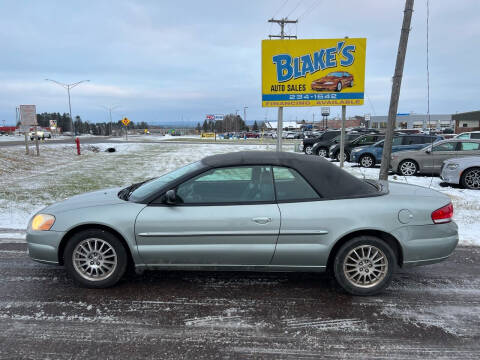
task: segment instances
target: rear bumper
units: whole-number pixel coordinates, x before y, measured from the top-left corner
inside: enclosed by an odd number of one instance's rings
[[[33,260],[44,263],[55,264],[59,263],[58,253],[58,249],[61,241],[65,233],[64,232],[48,231],[28,231],[26,238],[28,247],[28,251],[29,255]]]
[[[417,266],[430,264],[442,261],[449,257],[456,247],[459,241],[458,234],[458,225],[454,222],[443,224],[412,226],[406,226],[398,229],[393,233],[400,242],[402,247],[403,257],[403,266]]]

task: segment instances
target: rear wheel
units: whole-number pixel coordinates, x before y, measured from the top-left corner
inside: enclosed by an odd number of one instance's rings
[[[415,175],[418,171],[418,166],[416,162],[412,160],[408,159],[409,160],[404,160],[399,164],[398,171],[401,175],[406,176],[411,176]]]
[[[476,190],[480,189],[480,168],[472,168],[464,171],[461,177],[460,182],[463,187]]]
[[[340,248],[335,256],[334,263],[334,271],[335,279],[342,288],[349,293],[355,295],[373,295],[378,293],[385,289],[391,281],[396,264],[394,251],[384,241],[372,236],[360,236],[352,239],[347,242]]]
[[[316,155],[324,157],[327,157],[328,153],[328,149],[324,148],[321,147],[316,150]]]
[[[359,161],[360,165],[363,167],[370,168],[375,166],[375,158],[371,155],[369,154],[365,154],[367,155],[362,155]]]
[[[126,271],[128,259],[126,249],[120,240],[115,236],[107,231],[96,229],[90,229],[74,234],[69,240],[64,251],[64,261],[67,272],[77,283],[85,287],[94,288],[105,288],[113,286],[119,281]]]

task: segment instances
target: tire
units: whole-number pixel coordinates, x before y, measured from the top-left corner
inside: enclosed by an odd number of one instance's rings
[[[335,255],[333,266],[334,275],[337,282],[345,291],[353,295],[361,295],[365,296],[378,294],[386,288],[390,283],[394,272],[396,268],[396,257],[390,246],[380,239],[372,236],[360,236],[347,241],[338,251]]]
[[[74,280],[78,284],[84,287],[91,288],[106,288],[115,285],[122,277],[127,269],[128,259],[127,252],[122,242],[114,235],[106,231],[97,229],[92,229],[79,232],[73,235],[68,241],[63,254],[65,267],[68,273]],[[78,257],[77,261],[73,260],[74,253],[83,255]]]
[[[328,156],[328,149],[327,149],[323,147],[319,147],[316,151],[316,154],[317,156],[326,157]]]
[[[369,154],[365,154],[367,155],[362,155],[359,160],[359,163],[362,167],[371,168],[375,166],[376,162],[375,158],[371,155]]]
[[[305,149],[304,148],[306,154],[308,155],[312,155],[313,153],[313,146],[306,146]]]
[[[335,91],[340,92],[342,89],[342,83],[343,82],[339,81],[336,86],[336,87]]]
[[[345,151],[344,154],[344,162],[347,161],[348,163],[350,156],[349,158],[349,153]],[[335,159],[340,162],[341,158],[340,160],[340,152],[337,152],[336,156],[335,154]]]
[[[475,190],[479,190],[480,188],[480,168],[471,168],[464,171],[463,172],[460,180],[460,184],[465,188]]]
[[[349,87],[353,87],[353,81],[350,81],[349,86]]]
[[[407,159],[400,162],[400,163],[398,167],[398,172],[400,175],[407,176],[411,176],[416,175],[419,169],[418,164],[413,160]]]

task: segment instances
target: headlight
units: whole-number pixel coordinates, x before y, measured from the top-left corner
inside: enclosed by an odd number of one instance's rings
[[[458,168],[459,165],[455,163],[450,163],[446,165],[446,169],[447,168],[450,170],[456,170],[454,169]]]
[[[37,214],[32,220],[31,225],[31,229],[35,231],[45,231],[50,230],[53,225],[55,221],[55,217],[53,215],[43,214]]]
[[[330,81],[331,82],[325,82],[324,85],[330,85],[334,84],[334,83]]]
[[[331,145],[329,148],[329,151],[331,151],[335,148],[336,144],[333,144],[335,145]]]

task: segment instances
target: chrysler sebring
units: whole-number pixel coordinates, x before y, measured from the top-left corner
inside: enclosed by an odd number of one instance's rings
[[[76,196],[45,208],[33,216],[28,225],[27,236],[29,254],[35,261],[64,265],[69,275],[82,286],[100,288],[112,286],[122,278],[128,266],[134,266],[139,272],[148,269],[287,271],[332,272],[339,285],[349,293],[359,295],[375,294],[387,287],[396,268],[434,263],[446,259],[456,247],[458,240],[457,225],[452,221],[453,207],[448,197],[431,189],[410,185],[358,179],[323,158],[303,156],[299,154],[252,151],[210,156],[162,176],[122,188],[103,190]]]

